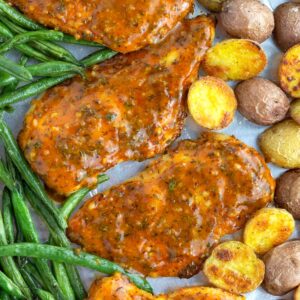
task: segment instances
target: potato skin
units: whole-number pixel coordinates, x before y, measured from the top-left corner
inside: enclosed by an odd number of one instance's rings
[[[256,212],[254,216],[247,222],[243,235],[244,243],[249,246],[258,254],[264,254],[276,246],[283,243],[288,240],[288,239],[293,232],[295,228],[295,222],[293,217],[287,210],[271,207],[266,207],[268,208],[263,208]]]
[[[235,92],[238,102],[238,109],[241,114],[249,120],[257,124],[262,125],[271,125],[280,121],[284,119],[286,115],[289,108],[289,100],[283,91],[277,86],[272,82],[266,79],[260,78],[257,77],[243,82],[236,87]]]
[[[265,157],[266,161],[271,162],[281,167],[286,168],[300,168],[300,149],[299,145],[300,135],[300,126],[293,119],[288,119],[276,124],[269,128],[260,135],[259,140],[259,145]]]
[[[275,26],[273,12],[265,5],[257,0],[228,0],[224,2],[219,18],[221,26],[223,27],[228,34],[234,37],[254,40],[255,41],[261,43],[267,39],[271,36]]]
[[[294,241],[289,241],[272,249],[265,255],[263,259],[265,263],[265,272],[264,287],[266,291],[274,295],[283,295],[296,287],[300,284],[300,240],[292,240]]]
[[[275,22],[275,39],[278,45],[284,52],[291,47],[300,42],[300,3],[289,2],[279,5],[274,12]]]
[[[261,260],[257,258],[253,250],[248,246],[238,241],[227,241],[217,246],[213,251],[210,257],[205,262],[203,271],[211,283],[218,287],[237,294],[249,292],[254,290],[262,283],[264,276],[264,264]]]
[[[296,122],[300,125],[300,99],[298,99],[294,100],[291,104],[290,109],[290,114],[291,116],[294,120]]]
[[[293,169],[295,170],[290,170],[282,174],[276,181],[276,185],[275,196],[274,200],[277,205],[284,208],[292,214],[295,219],[300,219],[300,169]]]

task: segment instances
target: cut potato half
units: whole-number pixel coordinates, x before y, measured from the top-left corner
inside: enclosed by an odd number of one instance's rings
[[[265,269],[264,264],[261,260],[257,258],[253,250],[249,246],[237,241],[228,241],[217,246],[213,251],[211,255],[206,261],[204,265],[204,273],[208,278],[211,283],[218,287],[237,294],[250,292],[256,289],[261,283],[263,281]]]
[[[249,246],[258,254],[264,254],[270,250],[274,247],[285,242],[290,237],[293,232],[295,228],[295,222],[293,216],[289,212],[284,209],[274,208],[263,208],[256,212],[256,213],[247,223],[245,227],[244,234],[244,243]]]
[[[300,53],[300,44],[297,44],[288,50],[285,54],[281,60],[279,67],[279,78],[280,84],[282,88],[286,93],[295,98],[300,98],[300,59],[299,61]]]
[[[287,119],[269,128],[260,135],[259,140],[259,145],[264,155],[267,162],[271,162],[281,167],[286,168],[300,168],[300,125],[291,119]]]
[[[226,80],[246,80],[254,77],[263,71],[267,63],[267,59],[266,55],[260,46],[256,42],[245,39],[229,39],[217,44],[213,47],[209,49],[204,57],[203,68],[208,75],[217,77]]]
[[[189,91],[188,98],[188,107],[191,114],[195,121],[201,126],[208,129],[213,129],[215,130],[225,128],[232,122],[237,106],[237,101],[235,97],[234,92],[223,80],[215,77],[206,76],[199,79],[198,81],[194,82]]]

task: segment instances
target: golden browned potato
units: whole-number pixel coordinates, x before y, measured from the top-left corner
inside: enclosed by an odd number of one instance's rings
[[[206,261],[204,265],[204,274],[208,277],[209,281],[217,287],[224,289],[237,294],[249,292],[254,290],[262,283],[264,276],[264,264],[261,260],[257,258],[253,250],[249,246],[237,241],[228,241],[217,246],[213,251],[211,255]]]
[[[198,81],[194,82],[189,91],[188,98],[188,107],[191,114],[194,119],[199,125],[208,129],[221,129],[227,127],[233,120],[237,105],[237,102],[233,90],[221,79],[215,77],[207,76],[199,79]]]
[[[88,300],[244,300],[245,297],[233,294],[217,288],[207,287],[196,287],[182,288],[172,293],[154,296],[147,292],[141,290],[131,283],[126,276],[116,273],[113,276],[96,280],[92,285],[89,292]]]
[[[243,235],[244,243],[249,246],[258,254],[264,254],[274,247],[287,241],[293,232],[295,228],[295,222],[292,215],[287,211],[283,209],[275,208],[263,208],[256,212],[254,216],[247,222]]]
[[[198,2],[204,6],[206,8],[211,11],[216,12],[217,12],[221,11],[222,5],[222,3],[226,0],[198,0]]]
[[[300,97],[300,59],[299,61],[300,53],[300,44],[297,44],[288,50],[282,58],[279,67],[279,77],[280,85],[284,91],[294,98]]]
[[[300,99],[296,99],[298,100],[294,100],[291,104],[290,109],[290,114],[293,119],[300,125]]]
[[[295,219],[300,219],[300,169],[294,169],[284,173],[277,179],[276,184],[275,196],[274,200],[277,205],[286,209],[292,214]]]
[[[164,298],[161,296],[156,299],[157,300],[212,300],[246,300],[246,298],[242,296],[234,294],[228,292],[218,288],[206,287],[192,287],[188,288],[183,288],[175,292],[171,293]]]
[[[289,241],[274,248],[265,254],[264,258],[265,266],[265,272],[264,287],[266,291],[274,295],[283,295],[296,287],[300,284],[300,240],[296,240],[292,241]]]
[[[277,7],[274,13],[275,21],[275,38],[280,48],[284,51],[291,47],[300,42],[300,3],[290,2],[281,4]]]
[[[235,92],[238,102],[238,109],[241,114],[249,120],[257,124],[262,125],[270,125],[278,122],[284,119],[286,115],[289,108],[289,100],[283,91],[277,86],[272,82],[266,79],[260,78],[259,77],[247,80],[241,83],[236,87]]]
[[[300,137],[300,126],[293,119],[288,119],[272,126],[262,133],[259,138],[259,145],[266,159],[266,160],[284,168],[300,168],[300,149],[299,145]]]
[[[267,63],[267,58],[263,50],[256,42],[244,39],[230,39],[221,42],[209,49],[204,57],[203,68],[208,75],[217,77],[226,80],[246,80],[255,77],[264,69]]]
[[[241,38],[250,39],[260,43],[264,41],[270,37],[274,28],[274,17],[272,11],[265,5],[258,0],[228,0],[224,2],[219,18],[221,25],[228,34],[234,37]]]

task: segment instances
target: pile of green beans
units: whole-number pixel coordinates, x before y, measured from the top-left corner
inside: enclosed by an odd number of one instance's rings
[[[81,266],[110,275],[116,272],[124,273],[137,286],[152,293],[152,289],[146,279],[138,275],[130,273],[118,265],[100,257],[72,249],[71,244],[65,233],[67,221],[74,210],[91,190],[85,187],[72,194],[59,209],[50,199],[38,177],[34,174],[25,159],[10,129],[3,118],[4,111],[9,112],[13,111],[11,105],[37,95],[58,84],[77,75],[84,77],[86,68],[113,57],[117,53],[96,43],[82,40],[77,40],[73,37],[58,31],[49,30],[27,18],[4,1],[0,0],[0,88],[3,88],[0,97],[0,137],[6,152],[6,161],[0,160],[0,180],[5,186],[2,197],[2,212],[0,209],[0,299],[33,299],[38,298],[42,300],[81,300],[85,298],[86,294],[76,266]],[[58,42],[97,47],[99,50],[79,61],[66,49],[56,42]],[[41,218],[48,228],[49,234],[49,244],[42,244],[35,225],[32,218],[28,204]],[[5,54],[14,48],[24,55],[18,63],[7,58]],[[98,185],[109,179],[105,175],[99,175]],[[28,58],[33,58],[37,63],[26,65]],[[18,88],[21,82],[28,83]]]

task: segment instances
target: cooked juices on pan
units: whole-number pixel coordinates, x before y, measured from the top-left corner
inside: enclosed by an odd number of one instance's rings
[[[160,45],[149,46],[143,50],[124,55],[119,55],[108,61],[94,67],[87,71],[87,80],[78,77],[48,91],[39,99],[33,102],[32,106],[26,117],[24,127],[19,136],[19,143],[31,167],[44,181],[49,188],[62,195],[68,195],[83,186],[94,186],[97,175],[123,161],[130,160],[144,160],[163,152],[170,143],[177,138],[181,131],[185,116],[185,101],[188,88],[197,76],[200,62],[205,52],[211,44],[214,36],[214,25],[211,19],[202,16],[194,19],[182,21]]]
[[[79,38],[95,41],[105,45],[112,49],[123,53],[138,50],[149,44],[154,44],[166,36],[169,31],[191,11],[194,0],[95,0],[91,1],[81,0],[76,1],[72,0],[10,0],[9,2],[21,9],[30,18],[52,28],[58,28]]]
[[[85,250],[116,262],[149,276],[167,276],[190,277],[196,274],[213,246],[222,236],[239,230],[256,210],[263,207],[273,199],[274,183],[269,170],[261,156],[254,149],[247,146],[235,138],[219,134],[206,133],[197,141],[183,141],[174,149],[152,162],[146,170],[128,181],[90,199],[75,215],[69,222],[68,235],[71,240],[83,246]]]

